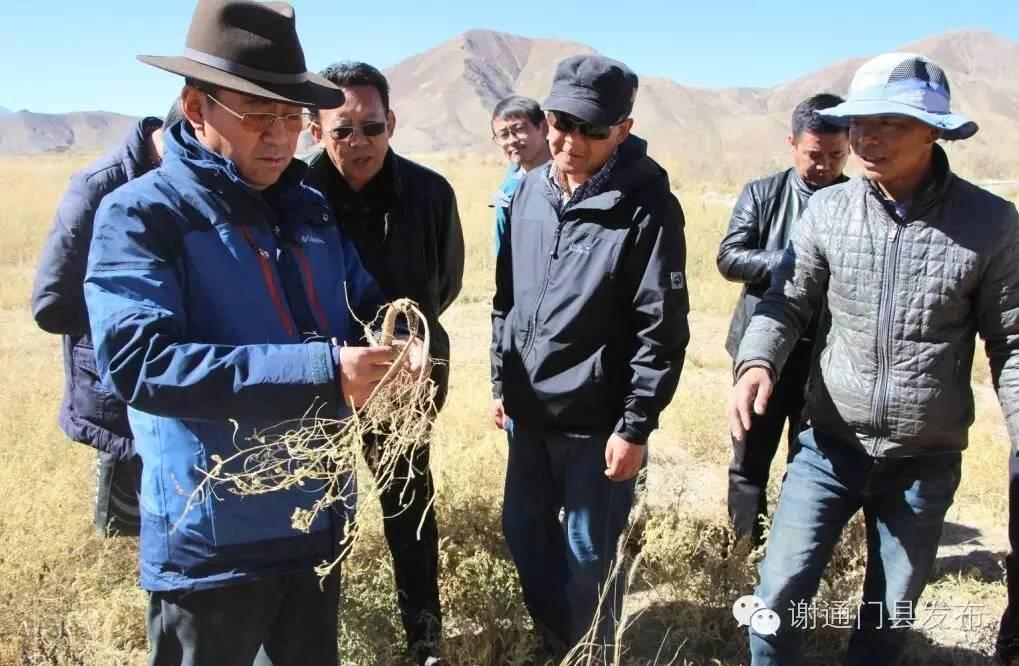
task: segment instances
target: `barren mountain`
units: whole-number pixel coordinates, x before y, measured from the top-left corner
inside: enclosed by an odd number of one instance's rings
[[[634,113],[636,133],[649,140],[652,153],[663,161],[677,183],[708,182],[735,184],[786,165],[789,115],[797,102],[817,92],[845,93],[853,72],[871,53],[857,59],[840,62],[776,87],[707,89],[687,86],[665,78],[642,77]],[[516,92],[542,100],[549,89],[556,63],[569,55],[594,52],[588,45],[552,39],[535,39],[485,30],[472,30],[386,69],[398,125],[393,144],[405,153],[498,153],[490,141],[489,114],[499,99]],[[1019,155],[1011,147],[1019,144],[1019,79],[1014,66],[1019,60],[1019,43],[986,31],[962,30],[937,35],[898,48],[930,56],[946,68],[953,90],[953,107],[977,120],[982,130],[971,140],[947,146],[956,169],[970,178],[1019,179]],[[117,143],[135,119],[111,113],[90,112],[50,115],[26,112],[6,113],[0,106],[0,154],[103,150]]]
[[[63,114],[44,114],[25,111],[0,114],[0,154],[31,154],[74,151],[83,152],[97,152],[104,151],[119,142],[135,122],[135,118],[105,111],[87,112],[75,112]]]
[[[586,45],[550,39],[532,39],[484,30],[472,30],[387,69],[398,126],[393,144],[408,153],[495,151],[489,139],[489,114],[499,99],[514,92],[542,99],[549,89],[556,63],[569,55],[594,52]],[[687,86],[664,78],[642,78],[634,112],[635,132],[649,140],[652,151],[668,165],[675,178],[737,182],[786,164],[785,142],[791,110],[801,99],[818,92],[845,93],[853,72],[871,53],[857,59],[840,62],[774,88],[738,88],[710,89]],[[1019,140],[1019,79],[1011,65],[1019,61],[1019,44],[988,31],[964,30],[938,35],[898,48],[927,55],[946,68],[952,87],[954,107],[976,119],[982,130],[973,140],[948,147],[954,161],[966,175],[978,178],[1014,178],[1019,175],[1019,157],[1007,148]]]

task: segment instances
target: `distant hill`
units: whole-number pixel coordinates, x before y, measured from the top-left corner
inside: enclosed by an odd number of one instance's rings
[[[33,154],[67,152],[96,152],[105,151],[120,141],[138,119],[128,116],[104,111],[76,112],[61,114],[44,114],[27,111],[19,111],[0,115],[0,154]]]
[[[774,88],[695,88],[661,77],[642,77],[635,108],[635,132],[648,139],[653,153],[667,163],[675,178],[738,182],[786,164],[789,115],[797,102],[816,92],[844,93],[862,58],[837,63]],[[387,69],[398,126],[393,145],[405,152],[493,152],[489,128],[490,111],[501,97],[518,92],[541,100],[547,94],[556,63],[569,55],[594,52],[586,45],[551,39],[533,39],[485,30],[472,30]],[[922,53],[939,62],[948,71],[955,108],[975,118],[982,129],[975,139],[949,147],[954,162],[965,165],[967,176],[979,178],[1014,178],[1019,176],[1019,156],[1011,147],[1019,144],[1019,77],[1011,63],[1019,62],[1019,44],[988,31],[964,30],[940,34],[897,49]]]
[[[664,163],[677,184],[710,182],[736,184],[787,165],[789,152],[785,144],[791,110],[799,100],[819,92],[845,93],[854,70],[871,54],[861,54],[861,58],[834,63],[807,75],[771,88],[702,88],[687,86],[663,77],[642,77],[634,112],[635,132],[649,140],[651,152]],[[495,156],[498,150],[490,142],[489,115],[499,99],[516,92],[542,100],[548,91],[557,62],[570,55],[595,52],[584,44],[552,39],[534,39],[486,30],[471,30],[387,69],[392,103],[398,119],[393,145],[404,153],[479,153]],[[987,31],[961,30],[935,35],[897,49],[929,55],[947,70],[953,91],[953,106],[976,120],[982,129],[972,140],[946,146],[956,170],[969,178],[1019,180],[1019,93],[1019,43]],[[0,153],[32,153],[105,150],[119,141],[135,119],[103,111],[51,115],[21,112],[0,114]]]

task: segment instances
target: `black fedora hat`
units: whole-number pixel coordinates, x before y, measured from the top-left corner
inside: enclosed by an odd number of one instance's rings
[[[296,32],[294,8],[285,2],[255,2],[251,0],[199,0],[192,19],[182,55],[175,57],[139,55],[138,59],[145,63],[192,79],[257,97],[286,102],[308,107],[333,108],[342,106],[344,99],[342,91],[329,81],[307,70],[303,52]]]

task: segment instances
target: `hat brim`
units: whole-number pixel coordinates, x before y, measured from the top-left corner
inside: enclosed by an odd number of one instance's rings
[[[609,112],[593,102],[581,98],[556,95],[550,95],[541,106],[543,111],[560,111],[576,117],[585,122],[598,125],[612,126],[620,123],[622,119],[611,116]]]
[[[951,113],[943,114],[928,112],[905,103],[888,100],[850,100],[841,104],[815,112],[832,123],[844,127],[848,127],[853,117],[861,117],[885,115],[895,115],[911,117],[942,131],[946,140],[965,140],[976,134],[979,128],[975,122],[960,114]]]
[[[307,73],[307,81],[300,84],[274,84],[254,81],[239,76],[184,57],[138,55],[137,59],[144,63],[172,73],[216,86],[253,96],[305,107],[330,109],[342,106],[344,102],[344,96],[342,90],[326,79],[311,72]]]

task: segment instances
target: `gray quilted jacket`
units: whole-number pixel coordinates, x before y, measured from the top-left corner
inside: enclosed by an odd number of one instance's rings
[[[873,184],[861,177],[814,194],[797,226],[770,287],[751,320],[736,359],[737,373],[748,361],[765,361],[778,373],[814,311],[827,295],[832,322],[811,373],[806,416],[812,425],[875,456],[905,456],[963,449],[967,444],[967,431],[975,416],[970,380],[976,332],[983,338],[1014,448],[1019,434],[1019,216],[1014,205],[952,174],[942,148],[936,146],[934,183],[916,198],[902,220]]]

